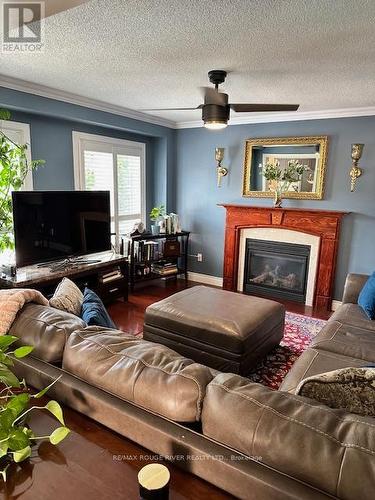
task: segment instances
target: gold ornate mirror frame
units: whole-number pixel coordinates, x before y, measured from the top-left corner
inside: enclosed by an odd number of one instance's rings
[[[253,148],[256,146],[290,146],[319,145],[319,156],[317,170],[315,191],[310,192],[306,191],[297,192],[287,191],[283,193],[283,198],[304,199],[323,199],[327,158],[328,136],[308,136],[305,137],[257,138],[246,140],[245,145],[244,170],[243,175],[243,186],[242,195],[245,197],[253,197],[257,198],[268,197],[274,197],[274,193],[270,191],[251,190],[250,179],[251,181],[251,173],[253,154]]]

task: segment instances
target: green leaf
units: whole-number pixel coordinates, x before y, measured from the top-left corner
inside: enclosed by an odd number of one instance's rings
[[[0,443],[0,458],[6,455],[8,451],[8,441],[5,441]]]
[[[10,111],[2,108],[0,110],[0,120],[10,120],[11,116],[11,115]]]
[[[31,429],[27,427],[23,427],[22,430],[28,437],[30,439],[31,439],[35,438],[35,434],[34,433]]]
[[[63,426],[58,428],[53,431],[49,438],[50,442],[54,445],[56,445],[62,441],[70,432],[70,431],[67,427]]]
[[[8,444],[9,448],[13,451],[18,451],[22,450],[26,447],[29,446],[30,441],[28,436],[20,429],[16,428],[14,428],[11,432],[10,436],[8,440]]]
[[[61,374],[59,377],[52,382],[46,387],[36,394],[31,397],[38,399],[39,398],[40,398],[47,393],[47,392],[62,376]]]
[[[13,454],[13,458],[16,463],[23,461],[29,457],[30,457],[31,453],[31,447],[29,446],[27,446],[21,450],[15,451]]]
[[[2,364],[0,364],[0,382],[8,386],[17,388],[21,386],[20,385],[18,378],[8,369],[6,365]]]
[[[13,410],[15,413],[16,417],[23,412],[26,408],[30,399],[30,397],[27,393],[23,393],[12,397],[8,402],[6,406],[9,409]]]
[[[56,401],[52,400],[50,401],[49,401],[45,407],[46,409],[50,411],[61,424],[65,425],[63,414],[61,407]]]
[[[11,409],[7,408],[0,412],[0,431],[1,439],[3,439],[8,436],[12,427],[15,417],[16,419],[15,411]]]
[[[3,350],[13,343],[18,340],[18,337],[13,336],[9,335],[3,335],[1,336],[0,337],[0,350]]]
[[[1,363],[7,366],[13,366],[14,364],[11,358],[5,353],[1,351],[0,352],[0,363]]]
[[[34,347],[32,346],[23,346],[14,350],[14,354],[16,358],[22,358],[26,356],[31,353],[34,349]]]

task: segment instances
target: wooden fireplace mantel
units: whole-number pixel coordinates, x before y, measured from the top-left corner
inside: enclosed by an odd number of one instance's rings
[[[237,291],[237,280],[240,237],[240,231],[247,228],[258,227],[267,227],[287,229],[320,236],[320,246],[316,282],[314,296],[314,306],[328,310],[331,310],[332,295],[341,220],[348,212],[300,208],[277,208],[236,204],[219,204],[226,209],[225,245],[224,252],[223,289]]]

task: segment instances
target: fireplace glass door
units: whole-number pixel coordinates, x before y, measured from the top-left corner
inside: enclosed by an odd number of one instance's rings
[[[262,295],[305,303],[306,293],[310,251],[310,246],[304,245],[251,239],[247,238],[246,245],[244,275],[244,292],[249,294]]]

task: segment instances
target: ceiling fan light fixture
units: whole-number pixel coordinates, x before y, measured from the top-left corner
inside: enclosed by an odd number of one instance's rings
[[[204,127],[210,130],[218,130],[226,128],[228,124],[227,121],[219,121],[211,120],[213,121],[208,121],[204,122]]]
[[[228,105],[205,104],[202,108],[202,118],[205,128],[212,130],[219,130],[225,128],[228,124],[230,109]]]

